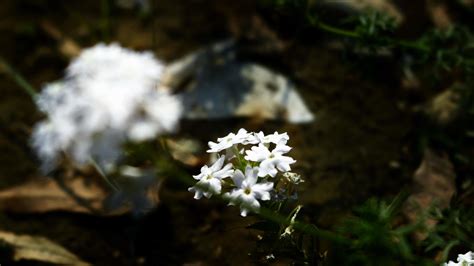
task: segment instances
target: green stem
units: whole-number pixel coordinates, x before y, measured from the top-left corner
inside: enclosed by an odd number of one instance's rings
[[[362,37],[358,32],[352,30],[348,30],[336,27],[325,23],[321,21],[309,14],[307,14],[307,18],[309,22],[312,26],[316,27],[323,31],[333,34],[341,36],[350,38],[359,39]],[[394,44],[400,47],[405,48],[416,50],[427,53],[431,51],[430,47],[421,44],[417,41],[413,41],[401,40],[391,39],[390,41]],[[473,62],[467,61],[468,64],[471,64]]]
[[[293,224],[292,223],[293,228],[304,233],[325,239],[335,243],[341,243],[339,244],[349,243],[351,239],[348,239],[337,234],[332,232],[317,228],[316,225],[303,223],[295,220]],[[289,226],[291,223],[291,221],[287,219],[287,217],[268,209],[261,207],[259,215],[268,220],[279,224],[285,226]]]
[[[308,15],[308,19],[311,25],[318,28],[323,31],[340,36],[345,37],[356,39],[360,39],[362,36],[355,31],[348,30],[340,28],[327,24],[316,19]],[[425,53],[429,53],[433,51],[430,47],[423,44],[418,41],[399,40],[391,38],[389,41],[396,46],[403,48],[414,50]],[[474,66],[474,60],[467,59],[463,62],[468,66]]]
[[[314,25],[317,27],[322,30],[333,34],[340,35],[345,37],[356,38],[360,38],[360,35],[356,32],[339,28],[332,26],[322,22],[318,22]]]
[[[104,180],[108,185],[116,191],[120,191],[120,189],[116,184],[111,181],[100,166],[93,157],[91,157],[89,158],[91,163],[97,171],[99,174]]]
[[[282,226],[288,226],[292,223],[294,229],[313,236],[322,238],[330,241],[336,243],[350,243],[350,240],[335,233],[318,228],[312,224],[308,224],[297,221],[293,222],[285,216],[270,209],[266,208],[262,206],[258,215],[267,220],[281,225]],[[179,181],[184,184],[192,186],[197,186],[197,185],[194,179],[190,178],[189,174],[184,171],[178,167],[175,166],[174,160],[170,164],[171,175]],[[222,201],[226,201],[223,196],[219,195],[214,195],[213,199],[214,198]]]
[[[37,94],[36,90],[33,87],[29,82],[24,79],[22,75],[13,68],[4,58],[0,56],[0,65],[2,65],[6,72],[24,91],[30,95],[33,100],[36,98]]]
[[[398,46],[406,48],[408,48],[421,51],[424,52],[430,52],[431,50],[430,48],[417,42],[402,40],[400,40],[395,42]]]
[[[101,20],[102,32],[102,37],[104,41],[108,41],[110,36],[110,9],[108,0],[102,0],[101,3],[101,10],[102,16]]]

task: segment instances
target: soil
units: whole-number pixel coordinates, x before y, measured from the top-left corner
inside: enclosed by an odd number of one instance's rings
[[[277,53],[253,59],[281,71],[295,80],[307,104],[317,118],[309,125],[291,125],[281,122],[267,122],[248,120],[205,122],[189,122],[182,126],[181,135],[192,136],[205,142],[244,127],[250,130],[287,131],[291,137],[292,155],[297,161],[294,168],[306,181],[299,195],[306,215],[321,227],[330,227],[353,206],[371,197],[391,197],[411,184],[411,177],[420,159],[409,136],[416,126],[413,114],[402,108],[408,99],[407,92],[401,89],[398,73],[392,73],[392,60],[368,58],[362,63],[347,57],[340,51],[328,48],[328,41],[320,36],[305,37],[307,30],[296,31],[293,36],[279,36],[286,46]],[[26,1],[5,1],[0,8],[0,54],[38,90],[44,84],[60,78],[69,60],[58,48],[58,41],[43,30],[40,23],[47,21],[83,48],[101,41],[114,41],[133,49],[154,51],[157,57],[170,61],[198,48],[236,35],[236,27],[247,24],[260,14],[252,1],[190,0],[156,1],[150,15],[142,15],[136,10],[120,9],[112,4],[107,17],[101,8],[100,1],[64,1],[54,0]],[[176,264],[199,265],[246,265],[255,263],[248,254],[253,252],[258,232],[244,228],[253,222],[254,218],[241,218],[236,208],[228,208],[223,203],[205,200],[195,201],[184,185],[169,180],[162,189],[160,204],[155,211],[141,218],[125,215],[107,218],[67,213],[32,214],[24,215],[0,213],[0,229],[21,233],[45,236],[59,243],[86,261],[99,265],[172,265]],[[29,96],[10,77],[0,70],[0,188],[6,188],[38,176],[37,160],[29,147],[28,139],[33,126],[41,117]],[[199,169],[188,169],[190,175]]]

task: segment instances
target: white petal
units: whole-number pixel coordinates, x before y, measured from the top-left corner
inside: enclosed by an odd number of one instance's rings
[[[222,168],[222,169],[214,173],[214,177],[220,179],[226,178],[227,177],[231,177],[233,174],[234,170],[232,169],[233,165],[230,163],[226,165]]]
[[[216,178],[213,178],[209,180],[209,192],[210,192],[217,195],[221,193],[221,189],[222,187],[221,182],[220,180]]]
[[[221,143],[224,142],[228,142],[228,140],[233,140],[235,136],[235,134],[234,133],[230,133],[226,136],[221,138],[216,139],[219,140],[217,141]]]
[[[287,133],[278,134],[278,132],[274,132],[274,134],[268,136],[268,138],[271,140],[269,141],[278,145],[279,144],[286,144],[289,139],[289,137]]]
[[[254,211],[258,211],[259,207],[260,209],[260,204],[253,196],[249,195],[242,195],[242,201],[241,206],[244,208]]]
[[[245,170],[245,174],[246,180],[248,185],[253,185],[257,182],[259,169],[256,167],[253,168],[249,166],[247,166]]]
[[[269,175],[272,177],[275,177],[278,171],[277,170],[274,165],[273,160],[265,160],[261,162],[259,166],[259,171],[258,175],[259,177],[263,177]]]
[[[230,202],[229,205],[233,205],[238,204],[241,200],[242,190],[238,189],[234,189],[229,193],[225,193],[225,195],[224,195],[229,201]]]
[[[190,187],[189,189],[188,187],[188,191],[193,192],[195,193],[194,198],[195,199],[201,199],[203,194],[202,193],[198,188],[194,187]]]
[[[259,162],[264,160],[269,157],[271,153],[270,152],[267,147],[266,147],[262,144],[257,145],[259,146],[255,146],[250,149],[252,150],[247,150],[246,152],[247,156],[245,156],[245,159],[251,161]]]
[[[209,140],[208,145],[210,149],[206,151],[210,153],[211,152],[216,152],[217,146],[218,148],[218,143],[217,143],[210,141]]]
[[[243,137],[247,136],[248,133],[247,132],[244,128],[240,128],[236,135],[236,136]]]
[[[215,172],[221,169],[224,163],[225,157],[226,156],[220,156],[218,159],[210,168],[212,172]]]
[[[209,171],[209,169],[207,165],[203,165],[205,166],[201,167],[201,173],[197,175],[193,175],[193,178],[197,180],[201,180],[204,177],[208,175]]]
[[[256,194],[257,198],[259,198],[263,200],[268,200],[270,199],[270,195],[269,191],[273,189],[273,186],[274,184],[270,182],[265,182],[267,183],[263,183],[255,184],[252,188],[252,189]]]
[[[239,170],[235,170],[237,171],[234,171],[234,173],[232,177],[232,181],[233,180],[235,185],[240,188],[242,187],[242,183],[245,178],[244,174]]]
[[[128,131],[128,135],[131,140],[134,141],[138,142],[153,138],[156,134],[158,131],[157,124],[151,121],[141,120],[135,122],[131,124],[129,129]]]
[[[275,148],[272,152],[274,153],[278,153],[283,154],[289,152],[291,149],[292,148],[284,144],[280,143],[278,144],[277,144]]]

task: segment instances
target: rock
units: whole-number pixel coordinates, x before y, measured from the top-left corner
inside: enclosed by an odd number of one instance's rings
[[[248,117],[266,119],[283,119],[292,123],[307,123],[314,120],[314,116],[305,105],[294,84],[285,76],[256,63],[239,61],[236,57],[236,43],[231,40],[218,43],[204,49],[195,52],[170,64],[165,71],[162,81],[164,86],[172,88],[179,93],[184,105],[184,117],[188,119],[222,119],[236,117]]]

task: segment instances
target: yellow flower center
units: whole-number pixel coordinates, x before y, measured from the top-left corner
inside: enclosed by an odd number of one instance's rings
[[[244,194],[248,194],[247,195],[251,194],[251,192],[252,192],[250,188],[249,189],[248,187],[244,189]]]

